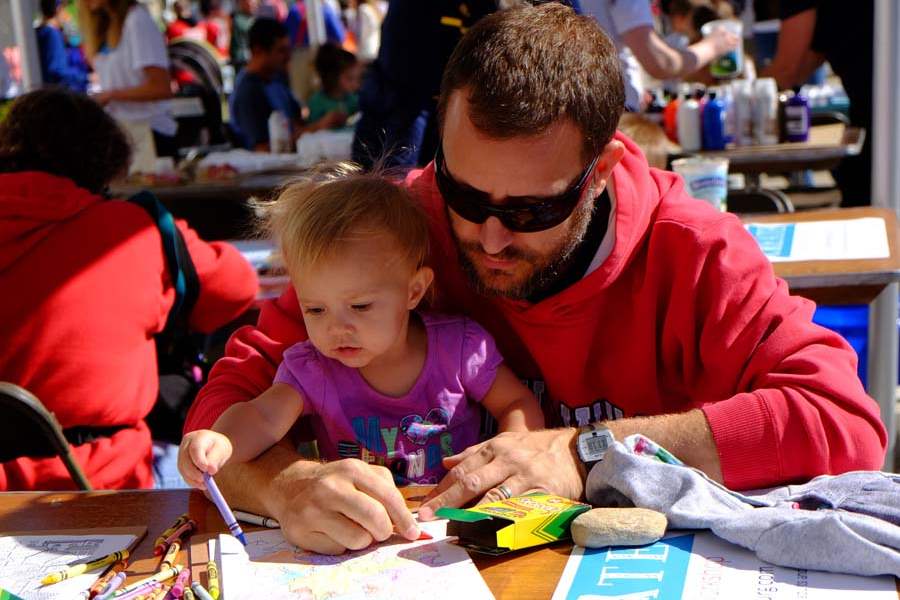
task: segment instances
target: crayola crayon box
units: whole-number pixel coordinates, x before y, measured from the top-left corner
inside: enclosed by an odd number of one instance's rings
[[[465,509],[443,507],[436,512],[436,516],[448,519],[447,534],[453,536],[458,536],[460,544],[478,552],[495,555],[569,538],[571,521],[578,515],[590,509],[589,505],[546,493],[532,493]]]

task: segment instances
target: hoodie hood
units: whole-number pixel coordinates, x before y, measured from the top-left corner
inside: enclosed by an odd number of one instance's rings
[[[103,201],[102,197],[77,186],[69,179],[37,171],[0,174],[0,273],[19,260],[52,233],[55,227],[80,213],[90,206]]]

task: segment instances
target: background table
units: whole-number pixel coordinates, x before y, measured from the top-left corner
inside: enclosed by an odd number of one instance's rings
[[[863,218],[880,218],[885,222],[890,253],[889,258],[860,260],[817,260],[773,263],[775,274],[788,282],[791,292],[825,304],[856,304],[869,303],[889,284],[900,280],[900,254],[898,250],[898,227],[896,214],[890,209],[874,207],[821,210],[767,215],[745,215],[744,222],[784,224],[817,221],[845,220]]]
[[[111,192],[115,198],[126,198],[142,190],[151,191],[178,218],[185,219],[205,240],[219,240],[254,237],[255,216],[248,202],[250,198],[267,198],[276,190],[301,174],[300,170],[291,170],[251,174],[223,180],[189,182],[180,184],[146,185],[127,183],[113,184]]]
[[[729,173],[742,173],[754,177],[749,184],[758,183],[754,176],[764,173],[782,173],[807,169],[824,170],[835,168],[845,157],[858,155],[861,151],[866,135],[865,129],[856,127],[848,127],[842,124],[811,126],[809,141],[797,143],[783,143],[767,145],[738,146],[721,151],[710,151],[686,152],[670,155],[671,159],[688,156],[719,157],[729,159]]]

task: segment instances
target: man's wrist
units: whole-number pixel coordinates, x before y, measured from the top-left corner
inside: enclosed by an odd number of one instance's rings
[[[588,472],[586,467],[581,460],[578,451],[578,444],[579,428],[573,427],[569,427],[562,430],[564,436],[567,441],[568,447],[572,462],[573,462],[578,472],[582,485],[586,482]]]
[[[259,469],[256,473],[257,477],[253,478],[258,490],[254,495],[265,508],[269,515],[277,518],[294,500],[298,491],[314,477],[320,467],[318,462],[304,459],[292,449],[282,444],[276,444],[259,458],[253,461]]]

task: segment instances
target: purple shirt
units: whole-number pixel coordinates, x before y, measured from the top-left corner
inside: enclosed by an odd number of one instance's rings
[[[321,459],[355,458],[389,467],[398,483],[437,483],[445,473],[441,459],[459,452],[479,441],[481,414],[478,405],[492,386],[502,359],[491,336],[480,326],[467,318],[419,313],[427,332],[427,356],[421,373],[409,392],[401,397],[387,396],[371,388],[358,371],[323,355],[307,340],[286,349],[274,383],[285,383],[297,390],[304,398],[303,415],[311,416]]]

